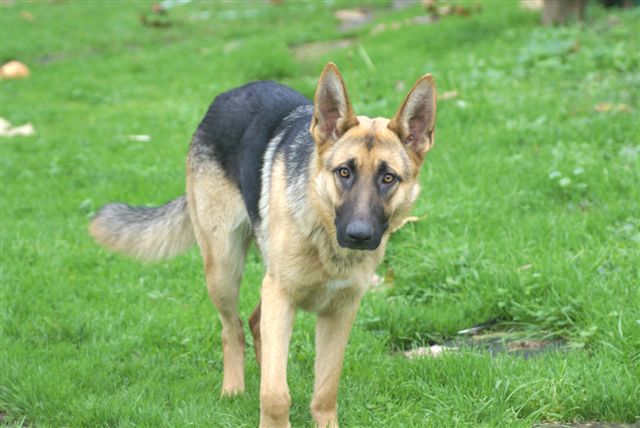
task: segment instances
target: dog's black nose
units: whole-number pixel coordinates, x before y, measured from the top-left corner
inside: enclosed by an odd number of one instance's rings
[[[365,243],[369,241],[373,238],[374,231],[372,225],[365,221],[361,220],[354,220],[347,225],[346,231],[347,235],[353,242],[360,243]]]

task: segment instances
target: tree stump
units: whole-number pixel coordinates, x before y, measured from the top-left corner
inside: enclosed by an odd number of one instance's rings
[[[544,3],[542,22],[543,26],[557,25],[566,23],[568,19],[575,15],[580,22],[584,20],[585,11],[587,0],[545,0]]]

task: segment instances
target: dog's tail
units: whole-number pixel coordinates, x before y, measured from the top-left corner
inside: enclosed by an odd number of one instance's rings
[[[99,244],[111,250],[125,254],[141,260],[150,261],[156,261],[173,257],[193,246],[196,241],[189,214],[186,196],[184,195],[159,207],[135,207],[120,203],[108,204],[101,208],[91,221],[89,228],[90,233]]]

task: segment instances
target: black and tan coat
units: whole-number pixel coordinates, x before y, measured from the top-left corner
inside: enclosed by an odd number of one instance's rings
[[[220,95],[215,99],[193,137],[187,163],[187,192],[184,196],[157,208],[132,207],[124,204],[107,204],[92,221],[90,231],[97,241],[107,247],[146,260],[169,258],[197,242],[202,254],[209,293],[221,316],[224,366],[222,394],[236,394],[244,391],[245,337],[237,306],[245,255],[252,239],[256,240],[266,267],[260,299],[249,321],[261,370],[261,427],[287,427],[290,399],[286,378],[287,356],[295,312],[299,308],[317,313],[315,380],[311,411],[317,426],[337,426],[337,392],[345,346],[361,299],[376,268],[382,258],[391,231],[399,227],[419,194],[418,174],[426,153],[433,146],[436,104],[435,86],[430,75],[419,78],[392,119],[356,116],[337,68],[330,62],[321,74],[313,103],[294,90],[273,82],[254,82]]]

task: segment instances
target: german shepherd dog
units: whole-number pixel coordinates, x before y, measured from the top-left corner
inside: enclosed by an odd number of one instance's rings
[[[224,372],[222,395],[238,394],[244,391],[245,337],[237,305],[245,254],[254,237],[267,269],[261,287],[261,299],[249,320],[257,360],[261,368],[260,399],[260,427],[287,427],[290,398],[286,377],[288,350],[296,309],[317,312],[315,378],[311,412],[317,426],[337,426],[337,392],[345,349],[358,306],[384,253],[390,233],[403,223],[419,193],[418,174],[427,151],[433,146],[437,91],[429,73],[416,82],[392,119],[355,116],[341,73],[333,63],[327,64],[320,77],[313,103],[291,88],[269,81],[253,82],[217,96],[194,134],[187,161],[186,195],[157,208],[137,207],[117,203],[105,205],[90,222],[90,233],[103,246],[147,261],[169,258],[197,243],[202,255],[209,294],[221,317]]]

